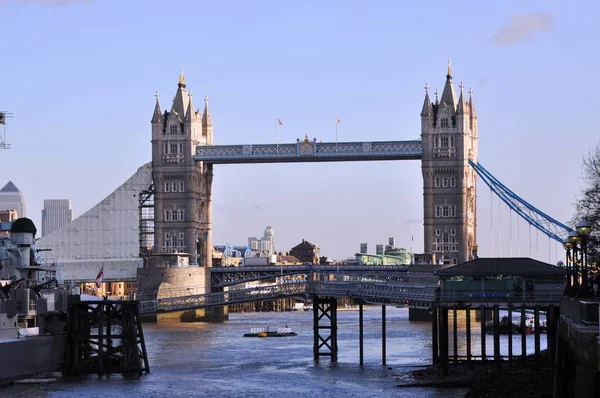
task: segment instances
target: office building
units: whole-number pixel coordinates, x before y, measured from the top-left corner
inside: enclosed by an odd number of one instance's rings
[[[71,200],[67,199],[46,199],[44,202],[44,207],[42,211],[42,236],[45,236],[62,227],[72,221],[72,215]]]

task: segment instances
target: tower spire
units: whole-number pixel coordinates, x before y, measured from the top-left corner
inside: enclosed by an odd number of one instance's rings
[[[471,87],[469,90],[469,104],[471,120],[477,118],[476,113],[476,112],[473,100],[473,90]]]
[[[181,66],[179,80],[179,85],[185,85],[185,81],[184,72],[183,66]]]
[[[448,61],[447,79],[443,89],[442,94],[440,101],[443,106],[444,102],[450,109],[452,113],[456,112],[456,107],[457,103],[456,96],[452,80],[450,57]]]

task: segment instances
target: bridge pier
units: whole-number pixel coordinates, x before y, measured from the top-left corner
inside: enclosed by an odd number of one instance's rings
[[[187,296],[195,294],[211,293],[210,279],[210,268],[200,267],[167,267],[163,265],[144,268],[138,268],[137,273],[138,289],[137,296],[140,301],[147,301],[166,298]],[[142,321],[152,323],[167,323],[207,321],[211,322],[228,320],[228,307],[213,307],[158,313],[146,314],[142,315]]]
[[[314,358],[317,362],[323,356],[329,356],[332,362],[337,362],[338,355],[337,336],[337,299],[334,297],[325,297],[313,296],[313,329],[314,333],[313,346],[313,352]],[[322,334],[322,331],[328,331],[328,334]],[[325,347],[325,351],[320,350]],[[362,315],[362,307],[361,312]]]

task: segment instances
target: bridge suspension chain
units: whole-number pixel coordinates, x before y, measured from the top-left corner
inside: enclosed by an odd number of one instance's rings
[[[551,238],[562,244],[563,240],[573,229],[548,215],[535,207],[523,199],[503,184],[479,163],[476,163],[469,159],[469,164],[476,172],[491,190],[494,193],[508,206],[532,226]]]

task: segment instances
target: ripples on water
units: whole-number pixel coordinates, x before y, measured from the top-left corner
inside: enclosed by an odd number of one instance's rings
[[[45,385],[28,385],[0,388],[0,397],[165,397],[169,398],[180,397],[345,397],[463,397],[466,390],[400,389],[396,387],[403,372],[411,369],[411,365],[425,365],[431,362],[431,323],[408,323],[408,309],[387,307],[387,366],[381,366],[381,307],[364,307],[364,367],[358,366],[358,311],[338,311],[338,363],[333,363],[327,358],[323,358],[317,363],[312,360],[313,325],[311,312],[256,313],[230,314],[230,320],[223,323],[207,323],[162,325],[144,324],[144,330],[151,372],[139,378],[124,378],[120,376],[99,379],[94,375],[78,381],[66,381]],[[242,338],[252,327],[282,327],[286,324],[296,332],[299,336],[283,338]],[[473,335],[474,347],[478,339]],[[515,348],[521,344],[515,340]]]

